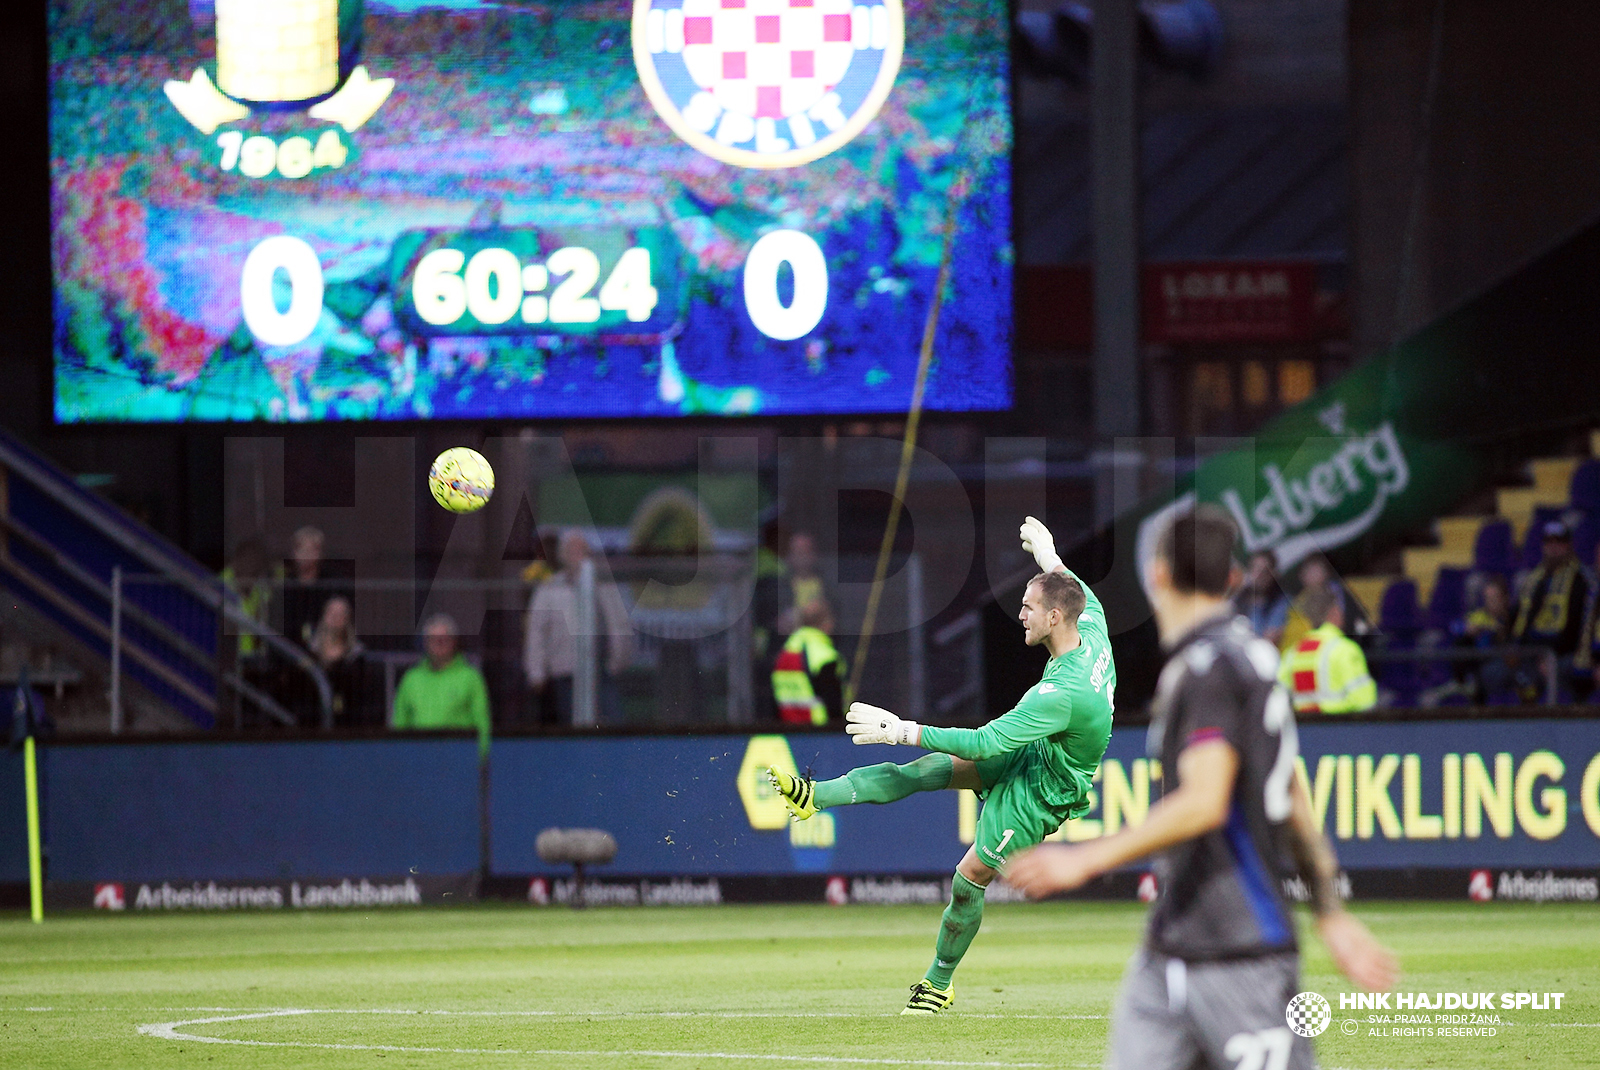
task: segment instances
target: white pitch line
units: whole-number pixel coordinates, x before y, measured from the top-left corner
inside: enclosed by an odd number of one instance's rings
[[[1322,1068],[1325,1070],[1415,1070],[1415,1068],[1375,1068],[1371,1067],[1365,1068],[1359,1068],[1343,1066],[1330,1066]]]
[[[0,1007],[0,1013],[25,1012],[56,1013],[67,1014],[149,1012],[184,1011],[226,1012],[230,1013],[245,1010],[241,1008],[206,1006],[174,1006],[152,1007],[114,1006],[93,1006],[89,1007],[56,1008],[52,1007]],[[273,1008],[252,1008],[256,1009],[275,1009]]]
[[[642,1011],[526,1009],[522,1010],[427,1010],[368,1008],[350,1009],[319,1009],[309,1013],[331,1014],[415,1016],[419,1015],[481,1017],[600,1018],[817,1019],[865,1019],[899,1017],[899,1012],[756,1012],[734,1011]],[[1107,1015],[969,1013],[963,1012],[956,1016],[964,1019],[1027,1020],[1105,1020]],[[154,1010],[209,1011],[244,1014],[246,1008],[208,1007],[167,1007]],[[121,1011],[126,1008],[105,1007],[73,1010]],[[254,1008],[274,1013],[279,1008]]]
[[[587,1010],[416,1010],[375,1008],[371,1009],[323,1009],[316,1013],[461,1016],[493,1016],[559,1018],[697,1018],[723,1019],[867,1019],[899,1017],[898,1012],[753,1012],[731,1011],[639,1011]],[[71,1014],[184,1011],[235,1013],[278,1010],[272,1007],[169,1006],[158,1007],[99,1006],[66,1008],[42,1007],[0,1008],[0,1014],[11,1012],[41,1012]],[[958,1016],[964,1019],[1080,1021],[1104,1021],[1107,1015],[1079,1014],[977,1013],[961,1012]]]
[[[899,1012],[766,1012],[710,1011],[510,1010],[448,1010],[334,1009],[317,1013],[408,1015],[475,1016],[511,1016],[587,1018],[602,1017],[753,1019],[805,1019],[840,1018],[853,1019],[899,1017]],[[1028,1014],[962,1013],[959,1017],[969,1019],[1105,1020],[1106,1015],[1050,1015]],[[226,1008],[198,1008],[210,1010],[230,1010]]]
[[[213,1038],[195,1037],[188,1037],[176,1032],[176,1028],[184,1026],[302,1015],[319,1013],[309,1009],[277,1009],[270,1011],[234,1014],[217,1017],[141,1025],[137,1027],[139,1033],[165,1039],[190,1039],[201,1042],[229,1043],[230,1041]]]
[[[761,1053],[691,1052],[658,1050],[480,1049],[364,1044],[269,1041],[213,1037],[178,1031],[182,1027],[325,1013],[346,1014],[372,1013],[385,1014],[454,1013],[442,1012],[283,1009],[271,1011],[141,1025],[137,1027],[140,1034],[160,1039],[240,1046],[293,1048],[326,1050],[493,1055],[616,1058],[686,1058],[818,1064],[1004,1068],[1032,1068],[1050,1065],[1036,1062],[1012,1063],[993,1061],[957,1061],[951,1060],[859,1058],[832,1056],[793,1056]],[[1095,1064],[1078,1064],[1089,1068]]]

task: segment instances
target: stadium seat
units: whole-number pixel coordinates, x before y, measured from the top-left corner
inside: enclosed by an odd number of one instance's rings
[[[1596,548],[1600,543],[1600,511],[1589,511],[1573,530],[1573,549],[1575,557],[1583,564],[1594,567]]]
[[[1398,579],[1386,587],[1380,602],[1379,627],[1382,634],[1376,651],[1409,651],[1415,649],[1423,624],[1423,614],[1418,602],[1416,585],[1412,580]],[[1386,701],[1398,706],[1415,706],[1422,687],[1418,663],[1411,661],[1386,662],[1379,660],[1372,665],[1373,676],[1387,696]]]
[[[1360,617],[1370,622],[1377,621],[1377,612],[1383,592],[1395,577],[1384,575],[1380,576],[1345,576],[1340,579],[1346,592],[1354,598]]]
[[[1416,583],[1406,579],[1397,579],[1386,588],[1380,602],[1379,623],[1381,630],[1392,635],[1414,634],[1422,625],[1422,615],[1418,605]]]
[[[1572,506],[1590,515],[1600,513],[1600,460],[1591,459],[1580,465],[1574,472],[1570,486],[1569,495]]]
[[[1509,576],[1516,568],[1511,524],[1504,520],[1494,520],[1484,525],[1478,534],[1474,549],[1474,568],[1479,571]]]
[[[1448,646],[1453,640],[1454,628],[1464,615],[1467,607],[1467,587],[1471,569],[1447,566],[1438,569],[1424,616],[1423,626],[1426,630],[1418,645]],[[1416,683],[1422,689],[1438,689],[1449,683],[1455,676],[1451,662],[1440,660],[1419,663],[1416,668]]]
[[[1443,567],[1438,570],[1429,602],[1425,627],[1446,632],[1463,616],[1466,608],[1466,587],[1470,570],[1462,568]]]

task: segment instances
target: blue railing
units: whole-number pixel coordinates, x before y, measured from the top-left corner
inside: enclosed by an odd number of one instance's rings
[[[81,649],[109,664],[112,659],[113,602],[119,602],[118,640],[121,673],[200,728],[214,728],[223,696],[230,690],[282,720],[285,713],[228,667],[222,635],[225,621],[236,629],[261,634],[274,653],[312,678],[325,725],[331,719],[331,699],[325,675],[305,653],[241,612],[233,595],[197,562],[96,495],[79,486],[72,477],[0,429],[0,584],[75,640]],[[117,597],[115,578],[118,572],[162,581],[127,585]]]

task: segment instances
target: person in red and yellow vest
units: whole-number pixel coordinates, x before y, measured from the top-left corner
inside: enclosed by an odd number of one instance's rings
[[[1301,608],[1315,626],[1281,660],[1279,678],[1290,693],[1296,713],[1340,714],[1365,711],[1376,705],[1376,687],[1360,646],[1343,634],[1343,608],[1337,596],[1326,589],[1307,593]]]
[[[831,639],[834,622],[831,609],[826,601],[814,598],[799,609],[799,626],[787,639],[777,657],[770,677],[780,720],[786,723],[822,726],[842,719],[844,706],[844,663]]]

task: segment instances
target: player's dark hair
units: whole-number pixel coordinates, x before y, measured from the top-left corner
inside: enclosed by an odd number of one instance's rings
[[[1227,514],[1218,507],[1203,504],[1174,518],[1164,531],[1158,545],[1157,553],[1169,566],[1173,585],[1178,591],[1188,593],[1196,592],[1216,597],[1227,596],[1230,588],[1230,575],[1235,564],[1234,551],[1237,540],[1237,529]]]
[[[1040,572],[1030,579],[1028,586],[1038,585],[1045,610],[1058,609],[1063,613],[1064,619],[1075,623],[1086,607],[1086,596],[1078,579],[1058,572],[1046,573]]]

